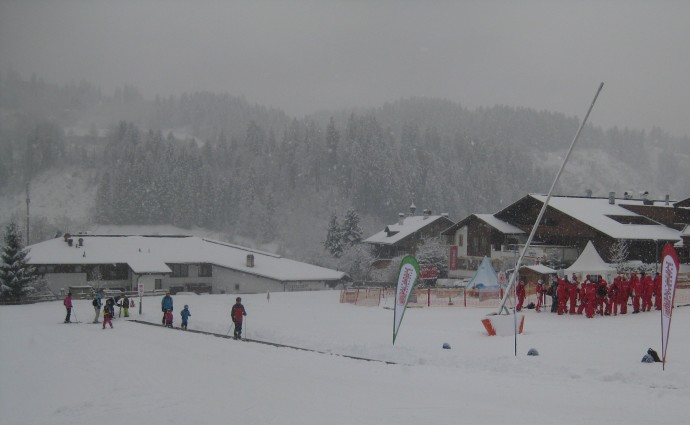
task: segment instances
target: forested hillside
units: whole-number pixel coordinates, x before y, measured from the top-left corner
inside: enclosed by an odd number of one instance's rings
[[[32,220],[43,220],[45,231],[31,238],[46,237],[50,230],[75,231],[93,224],[170,224],[185,228],[200,226],[227,235],[227,240],[254,240],[257,244],[272,243],[277,249],[311,261],[323,253],[320,242],[325,238],[328,219],[334,214],[341,216],[352,206],[361,217],[365,235],[395,221],[398,213],[414,202],[419,208],[448,213],[456,221],[473,212],[493,212],[530,192],[546,192],[579,125],[579,119],[552,112],[500,106],[470,110],[456,103],[438,99],[402,99],[374,109],[320,112],[303,118],[291,118],[280,110],[264,107],[227,94],[198,93],[145,100],[133,86],[106,95],[86,82],[59,86],[9,73],[0,77],[0,166],[1,222],[22,217],[25,186],[51,183],[40,176],[58,170],[70,170],[71,179],[86,181],[89,188],[88,211],[79,221],[38,211]],[[674,197],[688,196],[685,180],[690,176],[690,138],[674,138],[660,130],[607,129],[588,126],[559,186],[558,193],[583,194],[587,188],[602,197],[610,191],[647,190],[658,198],[669,192]],[[55,204],[52,211],[65,211]],[[63,203],[75,202],[65,196]]]

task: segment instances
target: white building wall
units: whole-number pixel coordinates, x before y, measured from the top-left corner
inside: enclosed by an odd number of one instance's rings
[[[294,291],[317,290],[329,289],[324,281],[280,281],[265,277],[258,276],[238,271],[214,266],[213,269],[213,293],[261,293],[269,291],[274,292]]]

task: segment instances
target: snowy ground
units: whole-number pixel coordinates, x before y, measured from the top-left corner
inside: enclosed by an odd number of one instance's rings
[[[578,424],[660,424],[685,423],[690,413],[690,306],[675,309],[665,372],[660,365],[639,362],[649,346],[661,353],[659,312],[590,319],[526,311],[525,333],[517,338],[517,358],[514,354],[514,337],[487,337],[480,322],[490,310],[447,308],[407,310],[395,346],[391,345],[393,312],[387,309],[338,304],[339,291],[302,293],[272,293],[268,303],[265,294],[242,296],[248,313],[246,326],[249,338],[398,363],[389,364],[245,342],[139,324],[116,318],[113,330],[87,323],[94,317],[89,300],[76,300],[75,313],[81,324],[63,325],[64,310],[60,302],[0,307],[0,423],[4,425],[25,424],[294,424],[530,424],[539,423]],[[190,328],[221,333],[229,331],[229,310],[235,299],[232,295],[175,295],[175,325],[182,305],[190,304]],[[144,298],[142,316],[135,307],[131,318],[160,322],[160,298]],[[539,349],[539,357],[525,355],[531,346]],[[452,350],[441,349],[444,342],[451,344]]]

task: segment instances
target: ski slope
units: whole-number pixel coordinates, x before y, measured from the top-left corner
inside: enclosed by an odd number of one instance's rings
[[[659,312],[591,319],[525,311],[525,333],[517,338],[517,357],[514,337],[488,337],[479,321],[494,310],[453,308],[407,309],[396,343],[392,345],[393,310],[339,304],[339,291],[278,293],[242,295],[248,314],[245,325],[247,338],[314,351],[214,337],[208,334],[168,329],[116,318],[113,329],[102,329],[100,324],[90,324],[94,314],[89,300],[76,300],[74,313],[81,324],[63,325],[64,311],[61,301],[20,306],[0,306],[0,424],[40,424],[292,424],[307,425],[336,424],[533,424],[537,422],[567,424],[619,424],[682,423],[687,420],[690,390],[690,306],[674,310],[666,371],[660,365],[639,362],[649,346],[661,353]],[[175,301],[175,326],[180,324],[179,310],[188,303],[191,313],[188,329],[224,335],[230,330],[229,312],[235,295],[176,295]],[[160,298],[144,298],[142,315],[136,307],[130,311],[131,319],[160,323]],[[532,346],[541,353],[537,358],[525,355]],[[441,349],[446,341],[453,349]],[[379,361],[363,361],[352,356]]]

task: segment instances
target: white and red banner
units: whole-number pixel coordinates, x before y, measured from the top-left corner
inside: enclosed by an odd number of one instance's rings
[[[679,261],[676,251],[670,243],[666,243],[662,252],[661,264],[662,272],[662,286],[661,290],[662,298],[661,321],[662,343],[662,368],[665,368],[665,363],[671,323],[675,293],[675,289],[679,268]]]
[[[412,256],[408,255],[403,258],[401,262],[397,285],[394,310],[393,344],[395,344],[396,337],[410,296],[417,280],[420,275],[419,265],[416,259]]]

